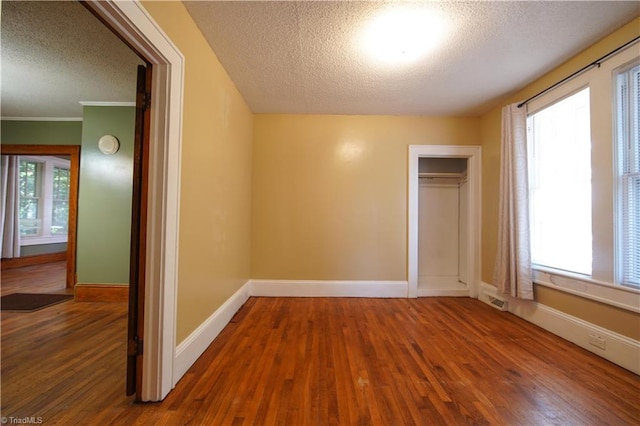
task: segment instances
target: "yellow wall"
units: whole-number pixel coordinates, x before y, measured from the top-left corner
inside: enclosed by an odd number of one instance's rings
[[[640,17],[631,22],[612,34],[569,60],[565,63],[502,102],[501,105],[483,116],[481,120],[481,136],[483,151],[483,179],[482,256],[482,280],[492,284],[497,240],[497,218],[500,153],[501,109],[503,105],[524,100],[537,93],[630,40],[640,35]],[[537,286],[536,297],[539,302],[574,316],[636,339],[640,339],[640,315],[565,293]],[[604,107],[610,107],[610,102],[607,97]],[[605,147],[609,156],[613,150]],[[595,259],[594,265],[602,263]],[[602,274],[611,273],[597,271]]]
[[[144,7],[167,34],[185,57],[185,77],[181,177],[180,226],[177,302],[177,344],[184,339],[200,325],[222,304],[249,279],[251,190],[251,178],[253,115],[181,2],[144,2]]]
[[[407,178],[408,144],[434,144],[479,145],[480,120],[476,118],[453,118],[369,116],[293,115],[256,115],[254,119],[254,157],[251,274],[254,279],[334,280],[407,280]]]
[[[606,329],[611,330],[636,340],[640,340],[640,315],[636,314],[624,309],[592,300],[574,296],[574,295],[548,287],[540,286],[536,286],[534,290],[534,297],[540,303],[554,308],[576,317],[581,318],[598,325]]]

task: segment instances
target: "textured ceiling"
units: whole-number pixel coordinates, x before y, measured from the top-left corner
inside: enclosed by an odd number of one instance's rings
[[[82,117],[82,107],[78,101],[101,102],[135,102],[136,66],[143,63],[137,55],[125,45],[78,2],[72,1],[55,2],[3,1],[1,9],[2,29],[1,49],[2,67],[1,113],[3,117]]]
[[[227,2],[195,1],[185,3],[188,10],[253,111],[257,113],[400,114],[405,115],[476,115],[485,111],[500,98],[518,89],[640,14],[640,2],[414,2],[410,3],[394,2],[307,1],[297,2]],[[363,32],[371,20],[390,8],[410,7],[419,10],[431,10],[445,17],[449,27],[449,34],[439,48],[419,61],[406,66],[391,66],[372,61],[360,45]]]
[[[396,2],[307,1],[301,2],[194,1],[184,3],[251,108],[256,113],[390,114],[397,115],[478,115],[506,95],[521,87],[640,14],[640,2]],[[136,66],[141,60],[77,2],[2,1],[2,117],[81,117],[80,101],[134,101]],[[420,10],[433,10],[448,19],[449,31],[442,46],[420,61],[404,66],[384,65],[371,60],[359,44],[370,20],[389,9],[408,6]]]

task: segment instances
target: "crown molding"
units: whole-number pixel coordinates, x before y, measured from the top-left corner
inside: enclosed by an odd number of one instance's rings
[[[83,106],[111,106],[120,107],[124,106],[129,107],[134,107],[136,106],[135,102],[119,102],[97,101],[79,101],[79,103]]]

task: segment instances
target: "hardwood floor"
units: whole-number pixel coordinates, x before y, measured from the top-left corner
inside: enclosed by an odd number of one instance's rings
[[[66,261],[35,265],[12,269],[2,270],[0,290],[1,295],[6,295],[19,292],[26,293],[73,293],[72,289],[67,289],[65,280],[66,266]]]
[[[480,424],[511,425],[575,424],[580,425],[635,425],[640,423],[640,377],[586,351],[508,313],[499,312],[476,300],[461,298],[392,299],[355,299],[251,298],[162,403],[136,404],[124,396],[126,305],[115,303],[86,303],[68,302],[29,314],[2,313],[2,416],[41,416],[46,424],[275,425],[363,424],[390,425],[421,424],[437,425]]]
[[[7,424],[11,424],[11,418],[20,419],[27,417],[41,418],[44,424],[91,424],[90,418],[116,401],[132,402],[125,395],[125,375],[127,303],[79,303],[72,300],[33,312],[1,312],[0,386],[1,396],[1,415],[7,418]],[[17,292],[52,293],[64,293],[73,291],[66,288],[66,262],[58,262],[2,271],[1,295]]]

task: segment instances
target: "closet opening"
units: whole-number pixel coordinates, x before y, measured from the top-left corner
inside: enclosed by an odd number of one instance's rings
[[[467,158],[436,158],[424,157],[419,159],[418,230],[418,297],[431,296],[468,296],[467,245],[468,231],[467,221],[468,215],[468,195]]]
[[[417,145],[409,147],[408,236],[408,297],[446,296],[477,297],[480,280],[480,153],[480,147],[470,146]]]

